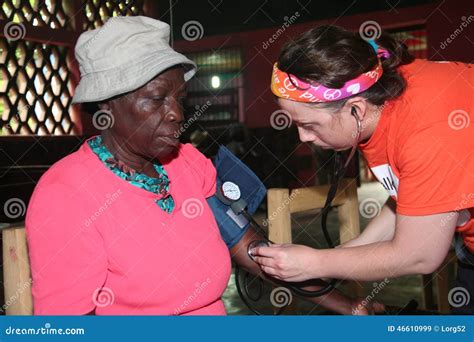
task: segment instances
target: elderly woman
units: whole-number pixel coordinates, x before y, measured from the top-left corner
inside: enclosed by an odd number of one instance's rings
[[[221,297],[227,285],[231,270],[231,260],[228,247],[238,263],[255,273],[260,269],[246,256],[246,247],[254,233],[249,229],[237,244],[226,247],[206,199],[216,192],[216,172],[213,164],[189,144],[181,145],[177,137],[183,121],[182,102],[186,95],[185,84],[195,73],[195,64],[169,46],[169,25],[143,16],[111,18],[102,28],[82,33],[76,47],[76,57],[80,65],[81,79],[74,96],[74,103],[98,103],[100,110],[93,118],[106,114],[110,124],[97,136],[90,138],[75,152],[53,165],[38,183],[30,202],[26,223],[33,282],[34,314],[138,314],[171,315],[175,314],[224,315],[225,310]],[[322,298],[328,307],[343,313],[350,313],[355,304],[338,293],[334,292]]]

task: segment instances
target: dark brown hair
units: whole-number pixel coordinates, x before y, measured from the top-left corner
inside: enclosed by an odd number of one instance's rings
[[[348,81],[355,78],[363,73],[371,70],[378,62],[377,54],[372,46],[357,32],[351,32],[336,26],[327,25],[314,28],[304,33],[295,40],[287,42],[283,47],[278,60],[278,68],[310,83],[318,83],[331,88],[340,88]],[[383,74],[378,82],[365,91],[357,95],[365,98],[374,105],[382,105],[385,101],[399,97],[406,87],[406,81],[397,71],[398,66],[411,63],[413,59],[404,44],[397,41],[383,31],[375,42],[389,52],[390,56],[386,60],[382,58]],[[348,98],[338,101],[325,103],[325,107],[341,108]]]

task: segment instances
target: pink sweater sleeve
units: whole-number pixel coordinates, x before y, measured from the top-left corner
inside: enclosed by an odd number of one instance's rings
[[[107,272],[107,260],[101,235],[96,229],[93,223],[89,225],[87,219],[93,214],[93,208],[87,209],[87,203],[80,195],[79,191],[71,187],[57,183],[48,178],[39,183],[31,199],[27,213],[26,222],[26,228],[33,283],[32,288],[35,314],[85,314],[95,309],[94,297],[104,283]]]

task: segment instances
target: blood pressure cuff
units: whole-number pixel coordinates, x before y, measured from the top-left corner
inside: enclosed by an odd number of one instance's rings
[[[263,200],[266,194],[266,189],[264,185],[256,175],[238,158],[222,145],[220,147],[214,161],[214,164],[217,171],[216,184],[216,191],[221,191],[222,184],[227,181],[233,182],[239,186],[242,198],[248,203],[247,210],[249,215],[254,214]],[[207,201],[214,215],[220,231],[222,238],[229,248],[233,247],[242,237],[249,228],[249,222],[241,215],[235,215],[229,205],[224,204],[216,195],[208,198]]]

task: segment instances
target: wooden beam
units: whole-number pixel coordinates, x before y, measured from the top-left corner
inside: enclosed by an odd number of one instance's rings
[[[289,189],[272,188],[268,190],[267,201],[268,209],[269,239],[276,243],[292,243],[291,228],[291,217],[289,201]]]
[[[2,230],[3,250],[4,287],[5,291],[5,310],[7,315],[33,315],[33,306],[31,290],[32,281],[30,271],[25,229],[24,225],[19,227],[7,228]]]
[[[320,209],[324,206],[326,199],[330,187],[328,184],[323,186],[315,186],[303,188],[300,188],[292,190],[290,198],[291,198],[290,213],[296,213],[314,209]],[[343,204],[346,199],[346,193],[340,185],[333,201],[333,205],[337,206]]]

